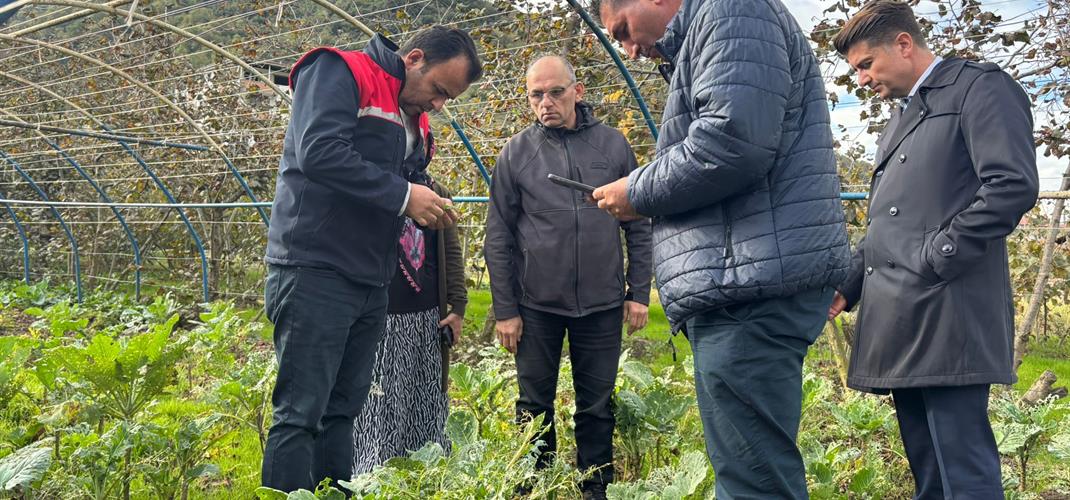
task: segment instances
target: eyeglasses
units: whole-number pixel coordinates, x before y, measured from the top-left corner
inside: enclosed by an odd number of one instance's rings
[[[540,103],[544,97],[548,97],[553,101],[557,102],[562,98],[567,90],[576,84],[576,82],[574,82],[564,87],[556,87],[544,92],[545,91],[532,91],[527,94],[529,101],[534,104]]]

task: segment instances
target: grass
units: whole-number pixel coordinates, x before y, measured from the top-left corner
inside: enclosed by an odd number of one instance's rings
[[[260,463],[262,454],[256,432],[244,427],[224,439],[209,458],[210,462],[215,464],[223,471],[221,475],[204,479],[191,486],[190,499],[217,499],[222,494],[229,498],[250,498],[250,493],[260,486]]]
[[[1026,355],[1018,371],[1019,380],[1014,386],[1016,390],[1023,393],[1028,390],[1033,383],[1038,379],[1045,370],[1051,370],[1056,374],[1057,378],[1056,386],[1070,384],[1070,356],[1058,358],[1036,355]]]

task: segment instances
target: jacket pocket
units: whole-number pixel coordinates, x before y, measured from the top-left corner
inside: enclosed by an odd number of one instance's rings
[[[931,252],[934,238],[940,228],[933,228],[926,231],[922,237],[922,243],[920,246],[920,255],[918,261],[918,267],[925,281],[930,285],[934,286],[946,283],[946,281],[937,274],[933,267],[929,257]]]

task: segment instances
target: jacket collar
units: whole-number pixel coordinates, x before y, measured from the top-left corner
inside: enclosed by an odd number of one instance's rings
[[[923,120],[930,112],[927,90],[946,87],[954,84],[961,73],[966,64],[965,60],[958,58],[950,58],[943,61],[935,68],[918,90],[916,98],[912,98],[905,109],[901,109],[897,106],[893,108],[892,116],[885,128],[886,132],[878,139],[878,151],[879,155],[875,160],[875,172],[883,167],[893,155],[892,154],[909,134],[914,131]]]
[[[589,104],[583,101],[578,101],[576,104],[577,121],[575,129],[559,128],[550,128],[545,126],[540,122],[536,121],[535,126],[539,129],[548,134],[565,135],[575,134],[600,123],[600,120],[595,116],[593,107]]]
[[[953,85],[956,81],[966,63],[965,59],[955,58],[948,58],[940,62],[920,86],[918,90],[925,88],[939,88]]]
[[[699,8],[703,2],[700,0],[683,0],[680,8],[671,20],[667,27],[665,35],[655,43],[655,47],[670,63],[675,64],[679,51],[682,46],[690,26],[696,15]]]
[[[397,45],[381,34],[376,34],[368,43],[364,51],[371,59],[389,74],[399,80],[404,84],[405,76],[405,68],[403,60],[397,53],[399,49]]]

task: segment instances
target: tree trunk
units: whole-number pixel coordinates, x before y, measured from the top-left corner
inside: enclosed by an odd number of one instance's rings
[[[1052,387],[1058,377],[1050,370],[1046,370],[1034,383],[1021,399],[1025,403],[1030,406],[1035,405],[1052,395],[1056,395],[1058,399],[1067,396],[1067,388],[1063,387]]]
[[[581,18],[578,16],[570,16],[566,23],[566,34],[562,35],[565,37],[565,47],[563,51],[564,54],[569,54],[574,53],[575,47],[577,40],[574,36],[580,33],[581,29]]]
[[[1016,373],[1021,364],[1028,347],[1028,343],[1042,303],[1046,286],[1051,270],[1064,207],[1064,199],[1058,199],[1055,203],[1052,215],[1052,224],[1046,240],[1038,274],[1031,299],[1026,310],[1025,317],[1016,335],[1014,345],[1014,368]],[[1068,166],[1063,178],[1060,189],[1064,191],[1070,189],[1070,166]]]
[[[220,272],[222,267],[221,258],[224,254],[224,247],[221,223],[223,219],[220,216],[223,209],[209,209],[205,211],[212,216],[208,219],[213,223],[209,224],[209,280],[210,298],[214,299],[223,296],[219,294],[220,289]]]
[[[849,354],[852,342],[852,336],[850,332],[850,325],[845,321],[842,316],[828,322],[832,325],[831,334],[826,336],[832,348],[841,383],[843,387],[847,387],[847,380],[849,364]]]
[[[122,478],[122,496],[123,500],[130,500],[130,491],[131,477],[130,464],[132,456],[132,452],[130,448],[127,448],[124,458]]]
[[[495,336],[495,325],[496,321],[494,315],[493,306],[488,308],[483,327],[481,332],[480,339],[481,343],[485,344],[489,343],[493,343]]]

